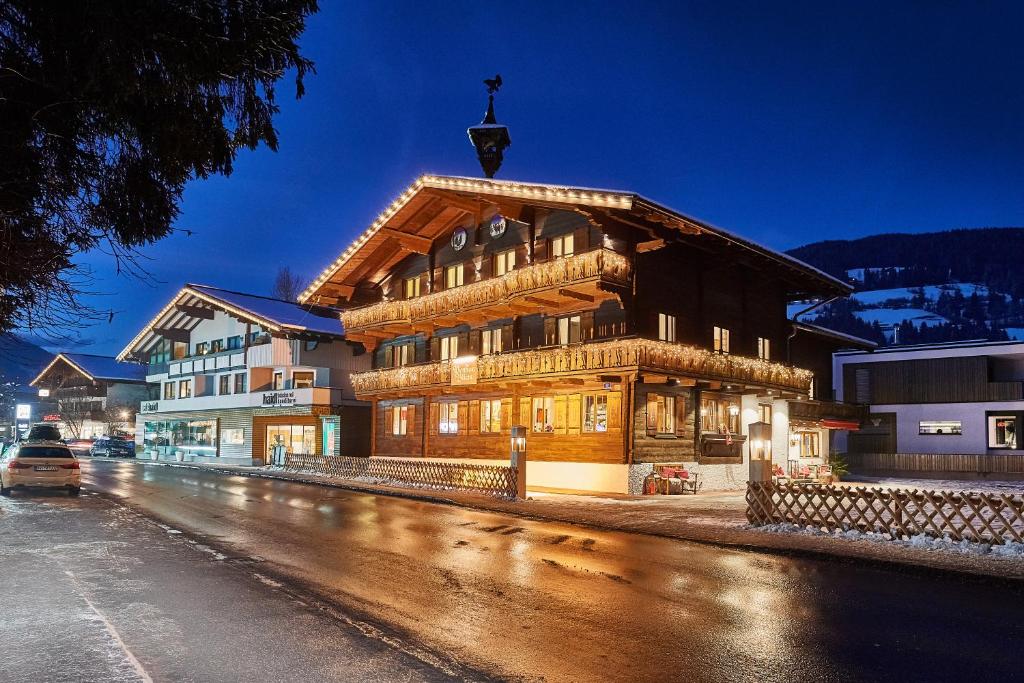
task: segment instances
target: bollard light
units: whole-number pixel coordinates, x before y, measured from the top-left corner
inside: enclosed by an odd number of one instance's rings
[[[511,427],[511,466],[516,468],[516,474],[517,478],[516,487],[516,497],[519,499],[526,499],[526,441],[527,429],[525,426],[518,425]]]

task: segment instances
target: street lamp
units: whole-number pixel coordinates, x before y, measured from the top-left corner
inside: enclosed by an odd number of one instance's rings
[[[516,468],[516,474],[517,478],[516,487],[516,497],[520,499],[526,499],[526,440],[527,428],[524,426],[519,425],[511,427],[511,466]]]
[[[126,420],[128,419],[130,415],[130,411],[126,409],[120,412],[120,416],[122,420]]]
[[[498,124],[495,117],[493,103],[493,96],[502,84],[501,76],[497,75],[494,79],[488,79],[483,82],[488,86],[489,100],[487,111],[484,118],[480,124],[469,128],[467,132],[471,141],[477,152],[478,159],[487,178],[493,178],[502,163],[504,150],[511,144],[509,132],[506,126]]]

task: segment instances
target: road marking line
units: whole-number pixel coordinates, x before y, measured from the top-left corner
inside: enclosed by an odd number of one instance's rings
[[[100,619],[103,623],[107,631],[122,650],[140,678],[146,683],[153,683],[153,680],[149,674],[127,646],[123,640],[115,626],[111,623],[104,613],[99,610],[86,595],[81,584],[75,575],[69,569],[64,572],[69,576],[76,587],[79,594],[89,607]]]

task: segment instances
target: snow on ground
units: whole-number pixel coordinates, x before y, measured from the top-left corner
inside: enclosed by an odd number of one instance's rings
[[[947,491],[968,492],[985,492],[1006,493],[1024,495],[1024,481],[976,480],[915,479],[907,478],[883,477],[871,477],[859,475],[850,475],[849,479],[856,479],[857,483],[851,485],[866,485],[870,487],[878,486],[891,489]]]
[[[905,287],[899,288],[868,290],[855,293],[850,297],[867,306],[880,304],[888,300],[899,299],[912,299],[917,288]],[[989,289],[984,285],[972,283],[954,283],[941,285],[929,285],[922,287],[926,300],[937,301],[942,292],[945,291],[952,295],[958,290],[962,293],[964,297],[969,297],[976,292],[979,297],[988,297]]]
[[[914,308],[880,308],[855,311],[855,315],[869,324],[877,321],[882,326],[899,324],[905,320],[910,320],[917,326],[926,323],[930,325],[935,325],[948,322],[946,318],[926,310]]]
[[[1024,327],[1008,327],[1004,329],[1011,340],[1024,340]]]

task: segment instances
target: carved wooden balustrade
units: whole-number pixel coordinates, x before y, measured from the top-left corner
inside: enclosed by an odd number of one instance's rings
[[[531,349],[483,356],[459,361],[476,364],[476,383],[506,380],[537,378],[592,372],[620,371],[636,369],[676,373],[695,378],[753,384],[804,393],[808,391],[813,375],[810,371],[764,360],[727,354],[720,354],[692,346],[643,339],[629,338],[559,347]],[[450,363],[440,362],[377,370],[352,374],[352,382],[356,393],[361,395],[449,385],[452,380]]]
[[[597,249],[570,257],[543,262],[516,269],[504,275],[407,300],[386,301],[342,311],[341,318],[346,331],[353,332],[393,323],[410,323],[448,316],[461,311],[510,302],[525,296],[554,288],[566,287],[591,281],[620,285],[629,283],[630,261],[624,256],[608,249]]]

